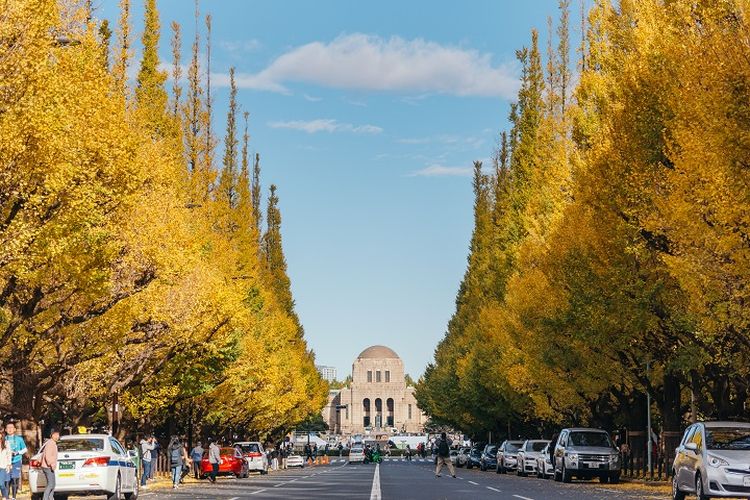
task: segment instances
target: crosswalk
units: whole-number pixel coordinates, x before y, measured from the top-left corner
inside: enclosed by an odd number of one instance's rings
[[[406,458],[386,458],[388,457],[382,459],[383,462],[410,462]],[[412,458],[411,462],[433,462],[433,459]],[[330,462],[331,464],[340,463],[345,463],[349,461],[346,459],[331,459]]]

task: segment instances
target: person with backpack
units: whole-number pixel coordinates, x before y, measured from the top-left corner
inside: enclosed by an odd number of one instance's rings
[[[193,463],[193,470],[195,479],[199,479],[202,458],[204,453],[204,450],[202,446],[202,442],[198,441],[195,447],[191,450],[190,457]]]
[[[11,461],[10,480],[9,485],[11,499],[15,500],[19,490],[21,489],[22,463],[23,456],[28,452],[26,444],[22,436],[16,434],[16,428],[14,422],[9,422],[6,426],[6,442],[10,449],[12,458]]]
[[[141,475],[141,480],[140,484],[142,489],[147,489],[147,480],[151,477],[152,465],[155,462],[152,457],[152,452],[155,447],[153,436],[145,436],[140,442],[140,446],[142,458],[143,469]]]
[[[445,432],[442,432],[440,437],[437,441],[435,446],[437,451],[435,477],[441,477],[440,471],[445,464],[454,479],[456,476],[454,467],[450,459],[450,448],[451,442],[447,437]]]
[[[170,443],[167,449],[167,453],[169,457],[173,483],[173,489],[177,489],[179,485],[182,476],[184,456],[183,446],[178,436],[172,436]]]

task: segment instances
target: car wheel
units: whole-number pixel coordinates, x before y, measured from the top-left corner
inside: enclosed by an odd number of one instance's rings
[[[136,481],[132,492],[124,494],[125,500],[137,500],[139,493],[139,485],[138,481]]]
[[[620,473],[618,472],[614,473],[613,473],[609,476],[609,480],[610,484],[616,484],[619,482],[620,478]]]
[[[487,471],[486,470],[485,464],[483,462],[481,463],[480,464],[480,470],[483,472]]]
[[[562,465],[561,478],[562,482],[566,483],[570,483],[572,479],[572,478],[570,474],[565,466],[565,465],[564,461]]]
[[[506,474],[507,472],[507,470],[504,465],[504,461],[500,467],[500,473],[502,474]]]
[[[467,470],[469,469],[472,469],[473,468],[473,464],[471,462],[467,462],[467,466],[466,464]]]
[[[699,473],[696,477],[696,496],[697,500],[709,500],[710,497],[707,495],[705,493],[703,482],[701,477]]]
[[[31,500],[42,500],[43,498],[43,493],[32,493],[31,496]]]
[[[121,498],[121,482],[119,474],[116,479],[115,488],[114,492],[112,492],[112,494],[108,496],[108,500],[120,500]]]
[[[600,482],[605,484],[609,483],[610,478],[609,475],[603,475],[599,477]]]
[[[682,492],[679,488],[676,475],[674,477],[673,475],[672,486],[672,499],[675,500],[685,500],[686,496],[686,493]]]

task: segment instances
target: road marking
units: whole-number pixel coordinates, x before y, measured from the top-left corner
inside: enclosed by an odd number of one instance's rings
[[[266,491],[266,489],[259,489],[261,490],[257,490],[248,494],[253,495]]]
[[[379,464],[376,464],[375,472],[374,473],[372,486],[370,500],[381,500],[381,492],[380,481],[379,468]]]
[[[469,480],[468,482],[471,484],[476,485],[477,485],[479,484],[473,481]]]
[[[513,496],[522,500],[534,500],[534,499],[527,497],[519,495],[514,494]]]
[[[500,490],[490,486],[487,486],[486,488],[493,491],[498,492],[500,492]]]

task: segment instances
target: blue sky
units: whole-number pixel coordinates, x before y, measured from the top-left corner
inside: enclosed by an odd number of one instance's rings
[[[507,128],[508,105],[514,97],[518,74],[514,51],[529,42],[531,27],[537,27],[546,38],[546,16],[557,16],[557,0],[381,1],[375,2],[202,0],[200,11],[213,17],[212,62],[215,102],[214,133],[223,134],[228,96],[226,76],[231,65],[237,68],[241,108],[250,112],[251,150],[261,153],[264,186],[277,183],[282,213],[284,243],[297,309],[318,363],[337,366],[340,379],[350,372],[355,355],[371,344],[387,344],[402,356],[408,373],[418,377],[431,359],[454,308],[455,295],[464,270],[472,222],[471,161],[488,159],[502,130]],[[192,0],[158,0],[163,31],[160,52],[165,62],[170,62],[169,24],[177,20],[183,27],[183,61],[188,60],[194,29]],[[117,0],[99,0],[97,16],[117,21]],[[142,1],[132,0],[134,35],[141,34]],[[572,6],[572,25],[578,26],[578,5]]]

